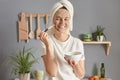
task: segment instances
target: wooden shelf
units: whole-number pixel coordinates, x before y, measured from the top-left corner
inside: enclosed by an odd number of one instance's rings
[[[110,45],[111,47],[111,42],[109,41],[101,41],[103,42],[93,41],[87,42],[83,41],[83,44],[101,44],[105,45],[106,56],[107,55],[109,55]]]

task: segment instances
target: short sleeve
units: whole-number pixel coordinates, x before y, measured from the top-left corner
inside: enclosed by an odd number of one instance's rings
[[[80,39],[78,45],[78,49],[82,54],[81,60],[85,60],[84,47],[83,43]]]

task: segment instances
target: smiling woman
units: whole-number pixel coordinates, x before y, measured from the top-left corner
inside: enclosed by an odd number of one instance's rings
[[[60,8],[57,12],[56,12],[54,17],[53,22],[55,25],[54,25],[57,31],[62,32],[63,32],[63,33],[67,31],[68,33],[69,31],[69,27],[70,15],[68,11],[65,7]]]
[[[73,25],[73,7],[71,3],[67,0],[62,0],[58,2],[53,6],[51,13],[51,26],[47,32],[41,31],[40,36],[40,40],[42,41],[42,45],[43,49],[42,49],[43,54],[40,55],[42,56],[44,63],[45,67],[44,76],[43,80],[79,80],[83,78],[85,74],[84,60],[85,60],[83,44],[81,40],[74,37],[70,34],[70,31],[72,31]],[[69,55],[73,55],[73,53],[69,53],[69,52],[74,52],[77,51],[77,55],[76,56],[78,59],[78,61],[70,59],[66,59],[64,55],[68,53]],[[80,58],[79,56],[80,54]]]

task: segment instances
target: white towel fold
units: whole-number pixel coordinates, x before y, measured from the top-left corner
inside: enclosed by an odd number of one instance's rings
[[[53,22],[53,18],[57,10],[64,6],[64,7],[68,8],[67,9],[70,13],[71,18],[70,19],[70,25],[69,23],[70,27],[70,31],[72,31],[73,27],[73,16],[74,12],[73,5],[67,0],[61,0],[55,4],[52,9],[51,14],[51,22],[50,26],[53,27],[54,26]]]

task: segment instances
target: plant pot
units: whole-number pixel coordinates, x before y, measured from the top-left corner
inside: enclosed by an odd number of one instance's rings
[[[97,41],[102,42],[104,38],[104,36],[97,36]]]
[[[92,34],[88,33],[84,34],[83,35],[83,41],[87,41],[86,42],[92,41]]]
[[[23,74],[19,74],[19,79],[22,80],[30,80],[30,73],[27,73]]]

